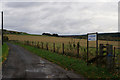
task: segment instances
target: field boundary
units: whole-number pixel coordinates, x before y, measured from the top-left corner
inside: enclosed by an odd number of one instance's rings
[[[49,60],[53,62],[54,60],[55,62],[53,63],[55,63],[61,66],[60,64],[63,64],[61,65],[66,67],[66,69],[71,70],[73,70],[78,73],[83,75],[88,78],[118,78],[114,76],[116,75],[116,73],[113,77],[113,73],[109,73],[106,69],[100,67],[96,67],[92,65],[87,66],[86,62],[85,62],[82,60],[76,58],[72,58],[68,56],[63,55],[55,53],[45,50],[37,48],[32,46],[26,45],[19,43],[14,43],[21,46],[34,53],[37,54],[37,55]]]

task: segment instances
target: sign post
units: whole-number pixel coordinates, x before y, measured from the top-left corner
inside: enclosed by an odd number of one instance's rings
[[[88,50],[89,45],[88,38],[88,33],[87,36],[87,66],[88,64],[88,52],[89,48]]]
[[[89,46],[89,41],[96,41],[96,56],[98,56],[98,33],[97,32],[95,33],[88,33],[87,36],[87,64],[88,66],[88,62],[89,54],[88,56]],[[98,60],[97,62],[97,67],[98,65]]]
[[[98,33],[96,31],[96,57],[98,57]],[[98,59],[97,61],[97,67],[98,65]]]
[[[1,21],[2,25],[1,23],[2,29],[2,46],[3,44],[3,10],[1,13],[2,21],[1,19],[2,23]]]

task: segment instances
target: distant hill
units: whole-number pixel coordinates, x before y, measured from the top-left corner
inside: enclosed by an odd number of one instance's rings
[[[114,41],[120,41],[120,32],[115,32],[117,33],[98,33],[98,39],[101,40]],[[3,33],[6,34],[12,34],[25,35],[29,35],[38,36],[42,36],[40,35],[34,35],[36,34],[32,35],[34,34],[30,34],[23,32],[14,31],[6,30],[4,28]],[[57,37],[69,37],[81,39],[87,39],[87,34],[83,34],[85,35],[57,35]],[[0,29],[0,31],[1,31],[1,30]]]
[[[115,41],[120,41],[120,32],[115,32],[117,33],[98,33],[98,39],[101,40]],[[60,37],[71,37],[81,39],[87,39],[87,34],[83,35],[60,35]]]
[[[4,28],[3,33],[4,34],[28,34],[28,33],[15,31],[5,30]]]

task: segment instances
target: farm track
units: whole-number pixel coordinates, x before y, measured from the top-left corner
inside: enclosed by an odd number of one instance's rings
[[[3,79],[10,78],[44,78],[44,79],[48,78],[52,78],[56,80],[58,80],[56,79],[60,80],[60,78],[67,80],[71,80],[76,78],[78,79],[82,78],[82,80],[86,80],[86,79],[79,75],[74,73],[75,72],[69,71],[67,71],[57,65],[50,62],[38,56],[33,54],[25,49],[19,46],[9,43],[7,43],[10,49],[9,53],[8,58],[5,63],[4,63],[2,67],[3,67],[2,70]]]

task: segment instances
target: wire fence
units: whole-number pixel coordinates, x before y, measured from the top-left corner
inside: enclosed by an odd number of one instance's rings
[[[14,40],[14,42],[18,42],[23,44],[26,45],[33,46],[37,48],[47,50],[55,53],[64,55],[69,56],[76,58],[77,58],[87,61],[87,48],[84,46],[80,45],[80,44],[79,42],[75,43],[70,43],[72,42],[66,43],[58,43],[52,42],[54,43],[50,42],[44,42],[40,41],[42,42],[36,41],[22,41]],[[115,48],[117,47],[113,47],[113,55],[111,59],[113,59],[113,63],[112,65],[114,66],[114,70],[118,72],[120,72],[120,49],[119,47]],[[88,59],[90,60],[96,57],[96,47],[89,47],[89,53],[88,57],[89,55]],[[99,61],[102,62],[102,65],[99,65],[105,68],[107,63],[106,64],[107,60],[107,56],[106,58],[101,58],[103,59]],[[95,63],[91,63],[91,64],[96,65],[96,61]],[[100,50],[98,47],[98,52],[100,52]]]

